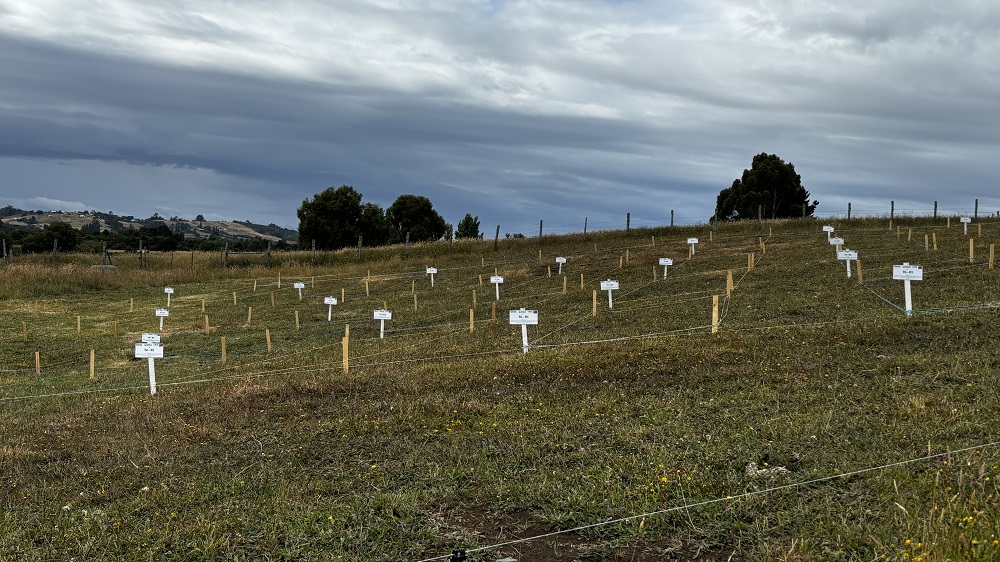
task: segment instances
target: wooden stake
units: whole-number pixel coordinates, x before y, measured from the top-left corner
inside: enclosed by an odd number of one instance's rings
[[[619,268],[620,269],[623,267],[624,257],[620,255]]]
[[[485,258],[483,257],[481,257],[481,266],[484,267],[485,265]]]
[[[497,314],[496,311],[496,302],[493,302],[492,304],[491,321],[495,323]]]
[[[312,276],[311,279],[311,288],[315,289],[315,276]]]
[[[992,242],[989,246],[989,253],[988,268],[993,270],[994,266],[994,245]]]
[[[727,297],[730,296],[734,289],[733,272],[732,270],[728,270],[727,275],[726,289],[727,291]]]
[[[974,238],[970,238],[969,241],[969,263],[973,263],[974,261]]]
[[[981,223],[977,223],[977,237],[980,238],[982,237],[982,233],[981,230],[982,230],[981,225],[982,227]]]
[[[209,319],[208,315],[204,315],[204,329],[207,334],[209,331]]]
[[[253,309],[252,307],[248,307],[248,311],[246,325],[250,327],[252,320],[252,313]]]
[[[759,246],[763,253],[764,245],[763,239],[762,237],[758,237]]]
[[[82,330],[81,329],[81,316],[78,315],[76,319],[77,321],[77,325],[78,335],[80,335]]]
[[[469,320],[469,325],[470,333],[474,333],[474,309],[470,309]]]
[[[341,303],[342,305],[345,300],[345,290],[346,289],[342,288],[341,295]]]
[[[855,261],[857,277],[859,283],[863,283],[863,276],[862,271],[861,260],[860,259]]]
[[[655,248],[655,236],[651,236],[651,247]]]
[[[365,289],[366,297],[370,296],[369,289],[369,281],[366,277],[365,282]]]
[[[933,250],[937,252],[938,247],[937,246],[937,241],[936,232],[935,232],[933,233],[932,234],[932,240]]]
[[[221,336],[221,360],[222,364],[225,364],[227,359],[226,340],[225,336]]]
[[[925,252],[929,252],[929,236],[925,234],[924,238],[925,246]]]
[[[205,299],[201,299],[201,311],[203,314],[206,310],[206,306]]]
[[[90,353],[90,367],[89,378],[94,380],[95,376],[95,350],[91,348]]]
[[[414,292],[413,297],[413,307],[415,311],[418,310],[418,298],[416,294]]]
[[[580,288],[583,289],[585,288],[584,281],[584,274],[582,273],[580,273]]]
[[[349,336],[342,337],[342,359],[343,371],[345,374],[349,372]]]
[[[479,285],[482,286],[483,286],[483,276],[481,273],[479,276]]]
[[[257,288],[257,279],[254,279],[253,290],[253,292],[256,292]]]
[[[350,326],[349,324],[345,324],[345,332],[344,336],[345,338],[349,338]]]
[[[711,331],[713,334],[718,332],[719,314],[719,295],[713,295],[712,327]]]
[[[563,294],[567,294],[568,281],[566,275],[564,275],[563,278]]]
[[[950,230],[950,216],[946,217],[946,228],[949,228]]]
[[[40,375],[41,373],[40,353],[37,350],[35,353],[35,371],[36,375]]]
[[[295,326],[296,330],[300,330],[299,311],[296,310],[294,313],[295,321]]]
[[[267,351],[269,353],[271,353],[272,349],[271,337],[269,329],[265,329],[265,335]]]
[[[630,249],[626,249],[625,258],[625,263],[629,263],[630,261]]]
[[[412,280],[411,285],[411,294],[415,295],[415,280]]]
[[[752,253],[748,253],[748,263],[747,267],[748,271],[753,271],[755,263],[755,259],[754,253],[750,252]]]
[[[130,298],[130,313],[134,312],[134,298]]]
[[[658,269],[656,265],[652,266],[652,277],[654,282],[657,281],[657,275],[658,277],[657,269]]]
[[[551,265],[550,265],[548,266],[547,267],[547,274],[548,278],[551,278],[552,276]]]
[[[595,318],[597,315],[597,290],[593,290],[592,310],[592,314]]]
[[[237,294],[235,290],[233,293],[233,304],[236,305],[237,305]]]

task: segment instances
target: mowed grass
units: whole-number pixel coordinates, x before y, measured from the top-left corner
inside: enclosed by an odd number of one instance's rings
[[[366,250],[360,264],[355,252],[230,257],[224,269],[219,255],[151,255],[146,268],[124,255],[115,274],[89,270],[90,256],[22,257],[0,267],[0,483],[3,487],[0,552],[3,559],[298,560],[425,560],[465,548],[475,560],[955,560],[1000,558],[996,421],[1000,418],[996,320],[1000,273],[986,263],[1000,223],[973,224],[974,260],[960,225],[907,217],[889,229],[887,220],[795,221],[633,231],[519,240],[459,242]],[[162,334],[167,357],[156,364],[159,393],[149,396],[146,363],[131,357],[140,333],[159,331],[154,309],[166,306],[165,285],[176,289]],[[837,261],[819,225],[832,224],[860,254],[863,284]],[[890,278],[893,263],[924,264],[926,280],[912,283],[915,314],[904,316],[902,283]],[[530,352],[522,355],[520,329],[507,324],[508,309],[538,309],[541,324],[529,327]],[[619,279],[613,310],[599,290],[597,317],[592,314],[594,291],[603,279]],[[371,310],[385,306],[394,312],[382,340]],[[350,371],[342,371],[342,339],[350,324]],[[711,334],[713,296],[720,296],[720,331]],[[937,234],[938,250],[924,251],[923,234]],[[322,297],[342,295],[330,318]],[[489,276],[504,275],[498,304]],[[565,286],[553,258],[567,256]],[[659,257],[674,258],[665,279]],[[690,259],[686,239],[702,240]],[[439,268],[431,289],[425,267]],[[725,296],[730,270],[735,290]],[[305,283],[301,301],[293,282]]]

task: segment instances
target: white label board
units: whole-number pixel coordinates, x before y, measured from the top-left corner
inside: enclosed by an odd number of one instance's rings
[[[325,297],[324,300],[324,304],[329,305],[337,305],[338,303],[337,298],[333,297]]]
[[[960,220],[961,223],[971,223],[972,221],[970,217],[961,217]]]
[[[607,280],[605,281],[601,281],[600,286],[602,291],[613,290],[619,290],[619,282],[616,280]]]
[[[556,257],[554,261],[558,264],[565,264],[567,261],[565,257]]]
[[[699,239],[694,237],[690,238],[688,238],[687,241],[688,244],[695,244],[699,243]]]
[[[160,343],[161,339],[159,334],[149,333],[141,333],[141,342],[146,343]]]
[[[829,240],[829,244],[832,245],[843,245],[844,243],[844,238],[842,237],[831,237]]]
[[[432,267],[428,267],[426,270],[426,273],[429,274],[435,274],[438,272],[437,268]]]
[[[858,251],[854,250],[842,250],[837,253],[838,260],[858,260]]]
[[[823,232],[834,232],[834,230],[835,230],[833,226],[823,226],[822,229]]]
[[[672,258],[659,258],[659,265],[664,266],[672,266],[673,262]]]
[[[163,344],[157,343],[135,343],[135,358],[164,358],[164,348]]]
[[[538,325],[538,310],[529,310],[521,309],[519,310],[509,310],[509,323],[512,325]]]
[[[168,317],[169,315],[169,309],[161,308],[157,308],[155,311],[155,316],[160,317]]]
[[[304,289],[305,287],[305,283],[303,282],[297,282],[293,283],[293,288],[298,289]]]
[[[892,278],[895,280],[900,280],[923,281],[923,269],[921,265],[912,265],[905,263],[902,265],[894,265]]]
[[[383,310],[375,310],[373,314],[373,319],[378,320],[392,320],[392,312],[388,310]]]
[[[171,287],[167,287],[165,288],[164,289],[164,293],[167,294],[174,294],[174,289]]]
[[[502,276],[491,276],[490,279],[490,283],[495,284],[500,284],[504,283],[504,277]]]

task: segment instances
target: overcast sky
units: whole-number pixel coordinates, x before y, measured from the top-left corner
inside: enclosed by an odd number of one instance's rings
[[[585,216],[591,228],[621,227],[628,211],[635,225],[663,224],[675,209],[677,223],[703,222],[712,214],[718,192],[731,184],[760,152],[774,153],[795,166],[823,215],[844,214],[849,200],[855,212],[887,213],[892,199],[898,212],[928,212],[937,199],[942,210],[970,212],[977,197],[983,214],[1000,210],[1000,3],[987,0],[850,0],[835,2],[804,0],[327,0],[156,0],[0,0],[0,205],[47,210],[87,209],[129,214],[248,220],[297,228],[297,206],[328,186],[353,185],[369,201],[386,207],[403,192],[427,196],[448,222],[457,224],[467,211],[479,217],[488,237],[499,223],[503,232],[536,233],[541,218],[550,232],[580,231]]]

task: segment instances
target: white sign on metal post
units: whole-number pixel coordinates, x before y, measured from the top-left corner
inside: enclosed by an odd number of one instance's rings
[[[827,234],[828,242],[834,230],[834,227],[832,226],[823,226],[821,230]]]
[[[297,282],[293,283],[293,288],[297,289],[298,292],[299,300],[302,300],[303,296],[302,291],[305,287],[305,283],[303,282]]]
[[[171,295],[174,294],[174,289],[170,287],[166,287],[165,289],[164,287],[164,292],[167,296],[167,307],[170,307],[171,299]]]
[[[693,256],[695,252],[695,246],[699,243],[699,239],[695,237],[692,237],[687,239],[687,243],[691,246],[691,255]]]
[[[162,331],[163,327],[163,318],[169,316],[169,310],[164,308],[156,308],[155,311],[155,316],[159,317],[159,330]]]
[[[856,261],[858,258],[858,252],[855,250],[849,250],[845,249],[837,252],[837,259],[846,262],[847,275],[848,279],[852,277],[851,266],[851,261]]]
[[[968,226],[971,222],[971,218],[969,217],[962,217],[961,216],[960,221],[963,225],[963,232],[966,236],[968,233]]]
[[[495,275],[490,277],[490,282],[495,285],[496,299],[499,302],[499,286],[504,283],[504,277]]]
[[[666,275],[667,277],[668,267],[673,265],[673,261],[672,258],[659,258],[659,265],[663,266],[664,270],[663,275],[665,279]]]
[[[334,305],[337,305],[337,298],[330,296],[324,298],[324,304],[328,304],[328,322],[332,320],[332,309]]]
[[[613,309],[612,291],[619,289],[619,282],[616,280],[608,280],[600,282],[601,291],[608,290],[609,309]]]
[[[828,240],[830,245],[843,245],[845,242],[843,237],[832,237]]]
[[[374,311],[373,315],[373,319],[380,321],[380,339],[384,339],[384,332],[385,320],[392,320],[392,312],[388,310],[380,309]]]
[[[160,335],[152,333],[141,333],[141,342],[146,343],[160,343],[161,340]]]
[[[923,269],[921,265],[912,265],[905,261],[902,265],[893,265],[893,280],[900,280],[904,281],[905,308],[904,311],[907,316],[912,315],[912,304],[911,281],[923,281]]]
[[[510,325],[520,325],[522,333],[522,345],[523,353],[527,354],[529,347],[527,333],[527,325],[538,325],[538,310],[528,310],[521,308],[520,310],[509,310],[509,321]]]
[[[430,275],[431,285],[432,289],[434,286],[434,275],[438,272],[437,268],[433,267],[427,267],[426,269],[426,273]]]
[[[150,388],[150,394],[155,396],[156,392],[155,363],[155,359],[163,357],[164,346],[160,343],[144,342],[135,344],[135,358],[147,358],[148,362],[148,372]]]
[[[563,263],[564,265],[567,261],[565,257],[556,257],[555,260],[559,267],[558,273],[561,275],[562,269]]]

